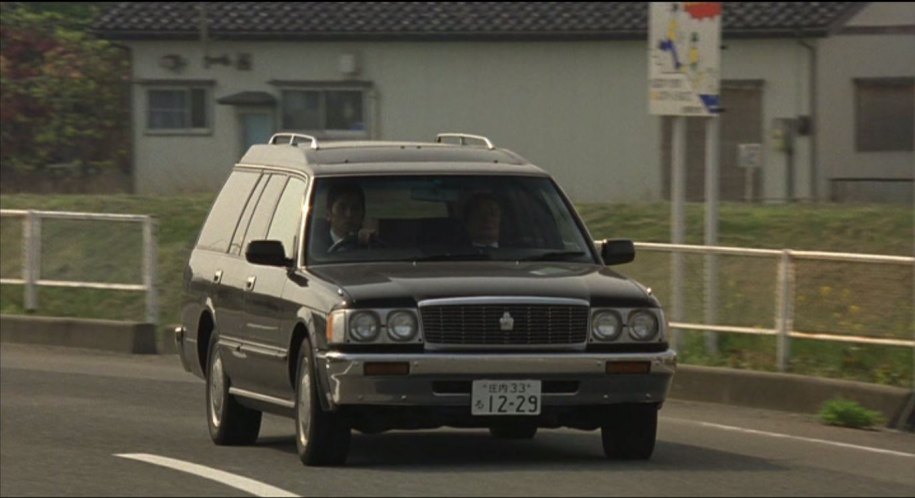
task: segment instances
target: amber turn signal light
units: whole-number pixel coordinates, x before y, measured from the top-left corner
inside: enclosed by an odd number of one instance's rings
[[[606,374],[646,374],[650,372],[650,362],[646,361],[624,361],[622,362],[607,362],[606,367]]]
[[[364,375],[370,376],[389,375],[409,375],[409,362],[366,362],[363,368]]]

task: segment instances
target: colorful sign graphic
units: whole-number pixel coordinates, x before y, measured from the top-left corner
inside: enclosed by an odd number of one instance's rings
[[[649,110],[652,115],[708,116],[716,114],[719,109],[721,21],[722,2],[650,2],[648,57],[649,69]]]

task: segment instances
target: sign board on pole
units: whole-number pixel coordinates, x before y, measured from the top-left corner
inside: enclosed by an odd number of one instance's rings
[[[649,63],[649,110],[651,115],[696,116],[711,116],[717,114],[719,107],[720,55],[722,2],[650,2],[649,39],[648,47]]]
[[[762,164],[762,145],[759,143],[743,143],[738,145],[738,166],[742,168],[759,168]]]

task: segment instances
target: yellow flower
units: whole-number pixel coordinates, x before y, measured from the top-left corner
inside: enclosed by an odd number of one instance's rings
[[[831,287],[827,286],[821,286],[819,290],[819,292],[822,297],[826,297],[830,295],[832,291]]]

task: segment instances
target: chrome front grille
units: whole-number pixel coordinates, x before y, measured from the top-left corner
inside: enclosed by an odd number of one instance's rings
[[[423,331],[426,342],[432,344],[464,345],[559,345],[584,343],[587,337],[588,317],[588,306],[584,305],[511,303],[507,304],[456,304],[421,306],[421,314]],[[510,331],[505,329],[510,321]]]

